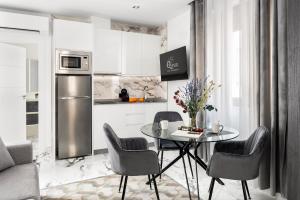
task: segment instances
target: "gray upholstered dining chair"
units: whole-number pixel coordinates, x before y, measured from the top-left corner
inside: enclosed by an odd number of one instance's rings
[[[211,199],[216,178],[222,178],[236,180],[241,180],[244,198],[246,200],[248,195],[249,199],[251,199],[247,183],[247,180],[255,179],[258,175],[260,162],[265,148],[267,144],[269,138],[268,129],[262,126],[257,128],[254,133],[250,136],[248,140],[242,141],[229,141],[216,143],[213,156],[212,156],[209,164],[207,170],[207,174],[212,177],[212,178],[209,190],[209,200]]]
[[[105,123],[103,127],[107,140],[108,151],[112,169],[115,173],[122,176],[120,185],[121,187],[123,177],[125,177],[122,195],[122,200],[125,198],[125,194],[126,190],[128,176],[134,176],[147,175],[149,179],[151,174],[156,194],[157,199],[159,200],[159,196],[157,187],[154,175],[159,173],[160,169],[156,152],[148,149],[148,143],[146,139],[142,138],[119,138],[113,130],[109,124]]]
[[[161,152],[160,165],[161,168],[162,170],[164,150],[165,151],[178,150],[180,150],[180,147],[177,145],[183,145],[181,144],[177,144],[171,141],[160,139],[155,138],[155,145],[157,149],[158,153],[158,157]],[[154,118],[154,123],[158,123],[163,120],[166,120],[170,122],[183,121],[182,117],[181,116],[178,112],[170,111],[160,111],[162,112],[157,112]],[[192,176],[193,178],[193,170],[192,170],[190,157],[187,153],[190,168]]]

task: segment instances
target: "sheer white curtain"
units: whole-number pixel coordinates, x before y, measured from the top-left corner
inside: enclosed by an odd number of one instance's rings
[[[212,96],[210,103],[215,105],[218,109],[218,113],[213,111],[207,114],[208,127],[212,123],[218,121],[226,126],[234,128],[240,131],[240,139],[246,139],[255,128],[256,105],[255,101],[256,81],[254,67],[255,62],[254,55],[255,46],[254,29],[255,25],[254,8],[253,0],[207,0],[207,17],[206,48],[207,49],[206,56],[207,75],[213,80],[222,85]]]

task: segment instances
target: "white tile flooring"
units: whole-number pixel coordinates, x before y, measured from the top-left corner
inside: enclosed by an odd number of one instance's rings
[[[66,160],[54,161],[50,158],[45,157],[40,163],[40,185],[41,189],[62,184],[70,183],[78,181],[109,175],[113,173],[110,169],[110,165],[106,154],[99,154],[101,155],[90,156],[72,166],[67,167],[68,163]],[[243,200],[242,188],[239,181],[222,180],[226,183],[224,187],[216,183],[215,186],[212,200]],[[179,160],[175,165],[168,169],[165,173],[174,180],[186,187],[186,182],[184,174],[182,160]],[[199,179],[200,196],[202,200],[208,199],[208,190],[210,182],[210,178],[208,177],[203,169],[198,167]],[[264,191],[254,188],[254,181],[249,181],[248,184],[252,199],[257,200],[281,200],[281,197],[273,197],[269,195],[268,191]],[[164,166],[174,159],[178,154],[178,152],[171,151],[164,153]],[[186,160],[187,170],[191,187],[191,191],[196,192],[196,186],[195,179],[192,179],[187,159]],[[193,161],[193,168],[195,172],[195,166]]]

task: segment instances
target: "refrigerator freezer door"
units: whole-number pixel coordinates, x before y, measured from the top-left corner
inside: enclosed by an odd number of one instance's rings
[[[64,76],[60,75],[62,76],[57,76],[57,96],[58,98],[63,97],[74,97],[87,96],[91,96],[91,76],[76,76],[72,75]]]

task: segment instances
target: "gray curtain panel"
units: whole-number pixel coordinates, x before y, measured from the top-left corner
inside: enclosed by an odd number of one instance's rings
[[[191,74],[193,78],[197,78],[202,79],[206,77],[205,62],[205,0],[196,0],[190,3],[191,8],[190,29],[190,64],[191,70],[195,69],[194,70],[195,73]]]
[[[300,159],[300,97],[300,72],[299,68],[300,60],[300,25],[299,21],[300,17],[300,0],[287,0],[288,4],[287,24],[288,30],[287,36],[288,40],[288,120],[288,138],[287,142],[288,146],[287,155],[287,178],[288,176],[287,185],[287,199],[289,200],[300,199],[300,177],[299,173]]]
[[[286,143],[287,137],[287,66],[287,44],[286,9],[286,0],[256,0],[256,34],[257,56],[257,61],[256,65],[257,69],[257,91],[258,117],[257,126],[264,125],[270,130],[269,150],[265,152],[264,158],[260,168],[259,185],[262,189],[270,188],[273,195],[278,191],[284,195],[286,194],[286,157],[287,147]]]
[[[206,24],[205,13],[206,7],[205,0],[196,0],[190,3],[191,8],[190,29],[190,74],[192,78],[204,79],[206,76],[206,67],[205,58],[206,54],[205,41]],[[207,162],[210,157],[210,143],[204,143],[199,147],[198,154],[203,160]],[[202,124],[206,123],[205,117],[202,117]]]

